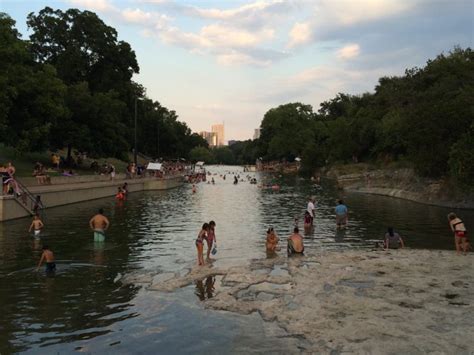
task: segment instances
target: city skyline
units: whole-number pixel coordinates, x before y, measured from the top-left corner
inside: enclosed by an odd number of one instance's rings
[[[252,138],[266,111],[281,104],[298,101],[312,106],[317,111],[321,102],[332,98],[339,92],[358,94],[372,90],[381,76],[403,75],[405,69],[423,65],[438,54],[451,50],[455,46],[467,47],[473,44],[472,22],[473,2],[465,0],[429,2],[424,0],[402,1],[389,0],[331,1],[327,0],[213,1],[129,0],[54,0],[20,1],[4,0],[0,2],[0,11],[6,12],[17,22],[16,26],[25,40],[30,35],[26,27],[26,18],[29,12],[37,12],[46,6],[63,10],[72,7],[96,12],[105,23],[117,29],[119,39],[129,42],[136,53],[141,71],[133,79],[145,87],[150,98],[177,112],[179,119],[187,123],[194,132],[204,131],[221,117],[225,117],[227,139],[243,140]]]

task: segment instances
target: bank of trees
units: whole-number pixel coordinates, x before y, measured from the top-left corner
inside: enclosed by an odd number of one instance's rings
[[[452,176],[465,183],[474,183],[474,55],[471,49],[454,48],[450,53],[440,55],[433,60],[428,61],[425,67],[408,69],[402,77],[382,77],[372,93],[357,95],[338,94],[335,98],[322,103],[316,112],[308,105],[297,103],[286,104],[270,110],[266,113],[261,124],[261,135],[253,158],[261,157],[265,160],[292,160],[297,156],[302,157],[303,169],[308,172],[318,168],[338,162],[371,161],[386,162],[403,160],[411,163],[421,175],[433,177]]]
[[[134,52],[128,43],[118,40],[116,30],[106,24],[93,12],[70,9],[66,11],[56,10],[46,7],[37,14],[28,14],[27,24],[32,33],[29,40],[23,40],[15,27],[15,22],[6,13],[0,13],[0,141],[5,144],[14,147],[20,152],[67,148],[69,153],[73,150],[83,151],[96,156],[114,156],[124,159],[134,146],[134,118],[136,106],[138,119],[137,139],[139,151],[151,156],[176,157],[187,157],[192,147],[208,145],[201,137],[192,133],[185,123],[179,121],[177,114],[147,97],[144,88],[131,79],[140,70]]]

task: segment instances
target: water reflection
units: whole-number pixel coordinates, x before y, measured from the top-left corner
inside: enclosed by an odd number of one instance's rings
[[[286,255],[286,239],[293,231],[295,215],[299,219],[301,227],[308,196],[314,195],[317,200],[314,229],[304,232],[305,253],[309,255],[325,250],[338,250],[346,248],[372,248],[375,240],[381,240],[389,224],[393,226],[404,236],[408,248],[425,248],[453,249],[452,235],[445,218],[450,209],[427,206],[396,199],[358,194],[347,194],[334,190],[331,184],[323,180],[319,188],[300,178],[274,175],[247,173],[261,182],[281,185],[281,190],[262,189],[247,181],[233,185],[232,174],[227,173],[227,180],[219,176],[228,171],[239,171],[244,178],[241,168],[211,167],[216,184],[200,184],[197,192],[193,195],[189,186],[167,191],[130,194],[128,199],[119,204],[112,198],[46,210],[44,235],[40,241],[30,237],[27,232],[30,220],[22,219],[0,224],[0,302],[2,309],[0,316],[0,354],[49,346],[60,351],[65,344],[83,345],[82,340],[98,337],[97,346],[111,329],[121,329],[125,325],[141,330],[133,336],[142,341],[142,320],[160,318],[163,314],[152,295],[134,285],[122,285],[114,282],[118,275],[164,273],[174,274],[190,269],[196,262],[194,240],[203,222],[215,220],[218,226],[216,233],[219,249],[214,262],[215,267],[240,265],[253,259],[274,257],[266,254],[265,237],[268,226],[274,227],[280,240],[280,255]],[[30,271],[38,263],[43,243],[48,243],[59,262],[56,277],[49,279]],[[105,243],[95,244],[87,224],[90,217],[101,207],[112,222]],[[215,294],[216,280],[212,277],[197,282],[190,287],[191,298],[202,300],[210,298]],[[334,209],[337,198],[343,198],[350,209],[348,229],[336,231]],[[468,228],[474,224],[474,211],[459,211]],[[169,329],[180,329],[173,316],[169,315],[160,325]],[[138,293],[145,306],[137,306]],[[62,344],[55,348],[51,344]]]
[[[195,281],[195,293],[201,302],[202,301],[213,298],[214,296],[215,288],[214,286],[216,281],[215,276],[208,276],[207,278],[198,280]]]

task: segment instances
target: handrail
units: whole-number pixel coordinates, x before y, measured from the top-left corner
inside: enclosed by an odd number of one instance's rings
[[[25,185],[16,179],[12,178],[16,186],[16,189],[14,195],[15,199],[23,205],[32,215],[41,213],[45,207],[41,200],[37,200],[35,196],[31,193]]]

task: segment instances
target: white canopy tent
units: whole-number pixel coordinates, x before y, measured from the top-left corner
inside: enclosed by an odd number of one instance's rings
[[[148,162],[147,170],[161,170],[162,166],[162,164],[160,163],[154,163],[150,162],[149,164]]]
[[[204,166],[205,162],[199,161],[198,162],[197,161],[195,165],[200,167]]]

